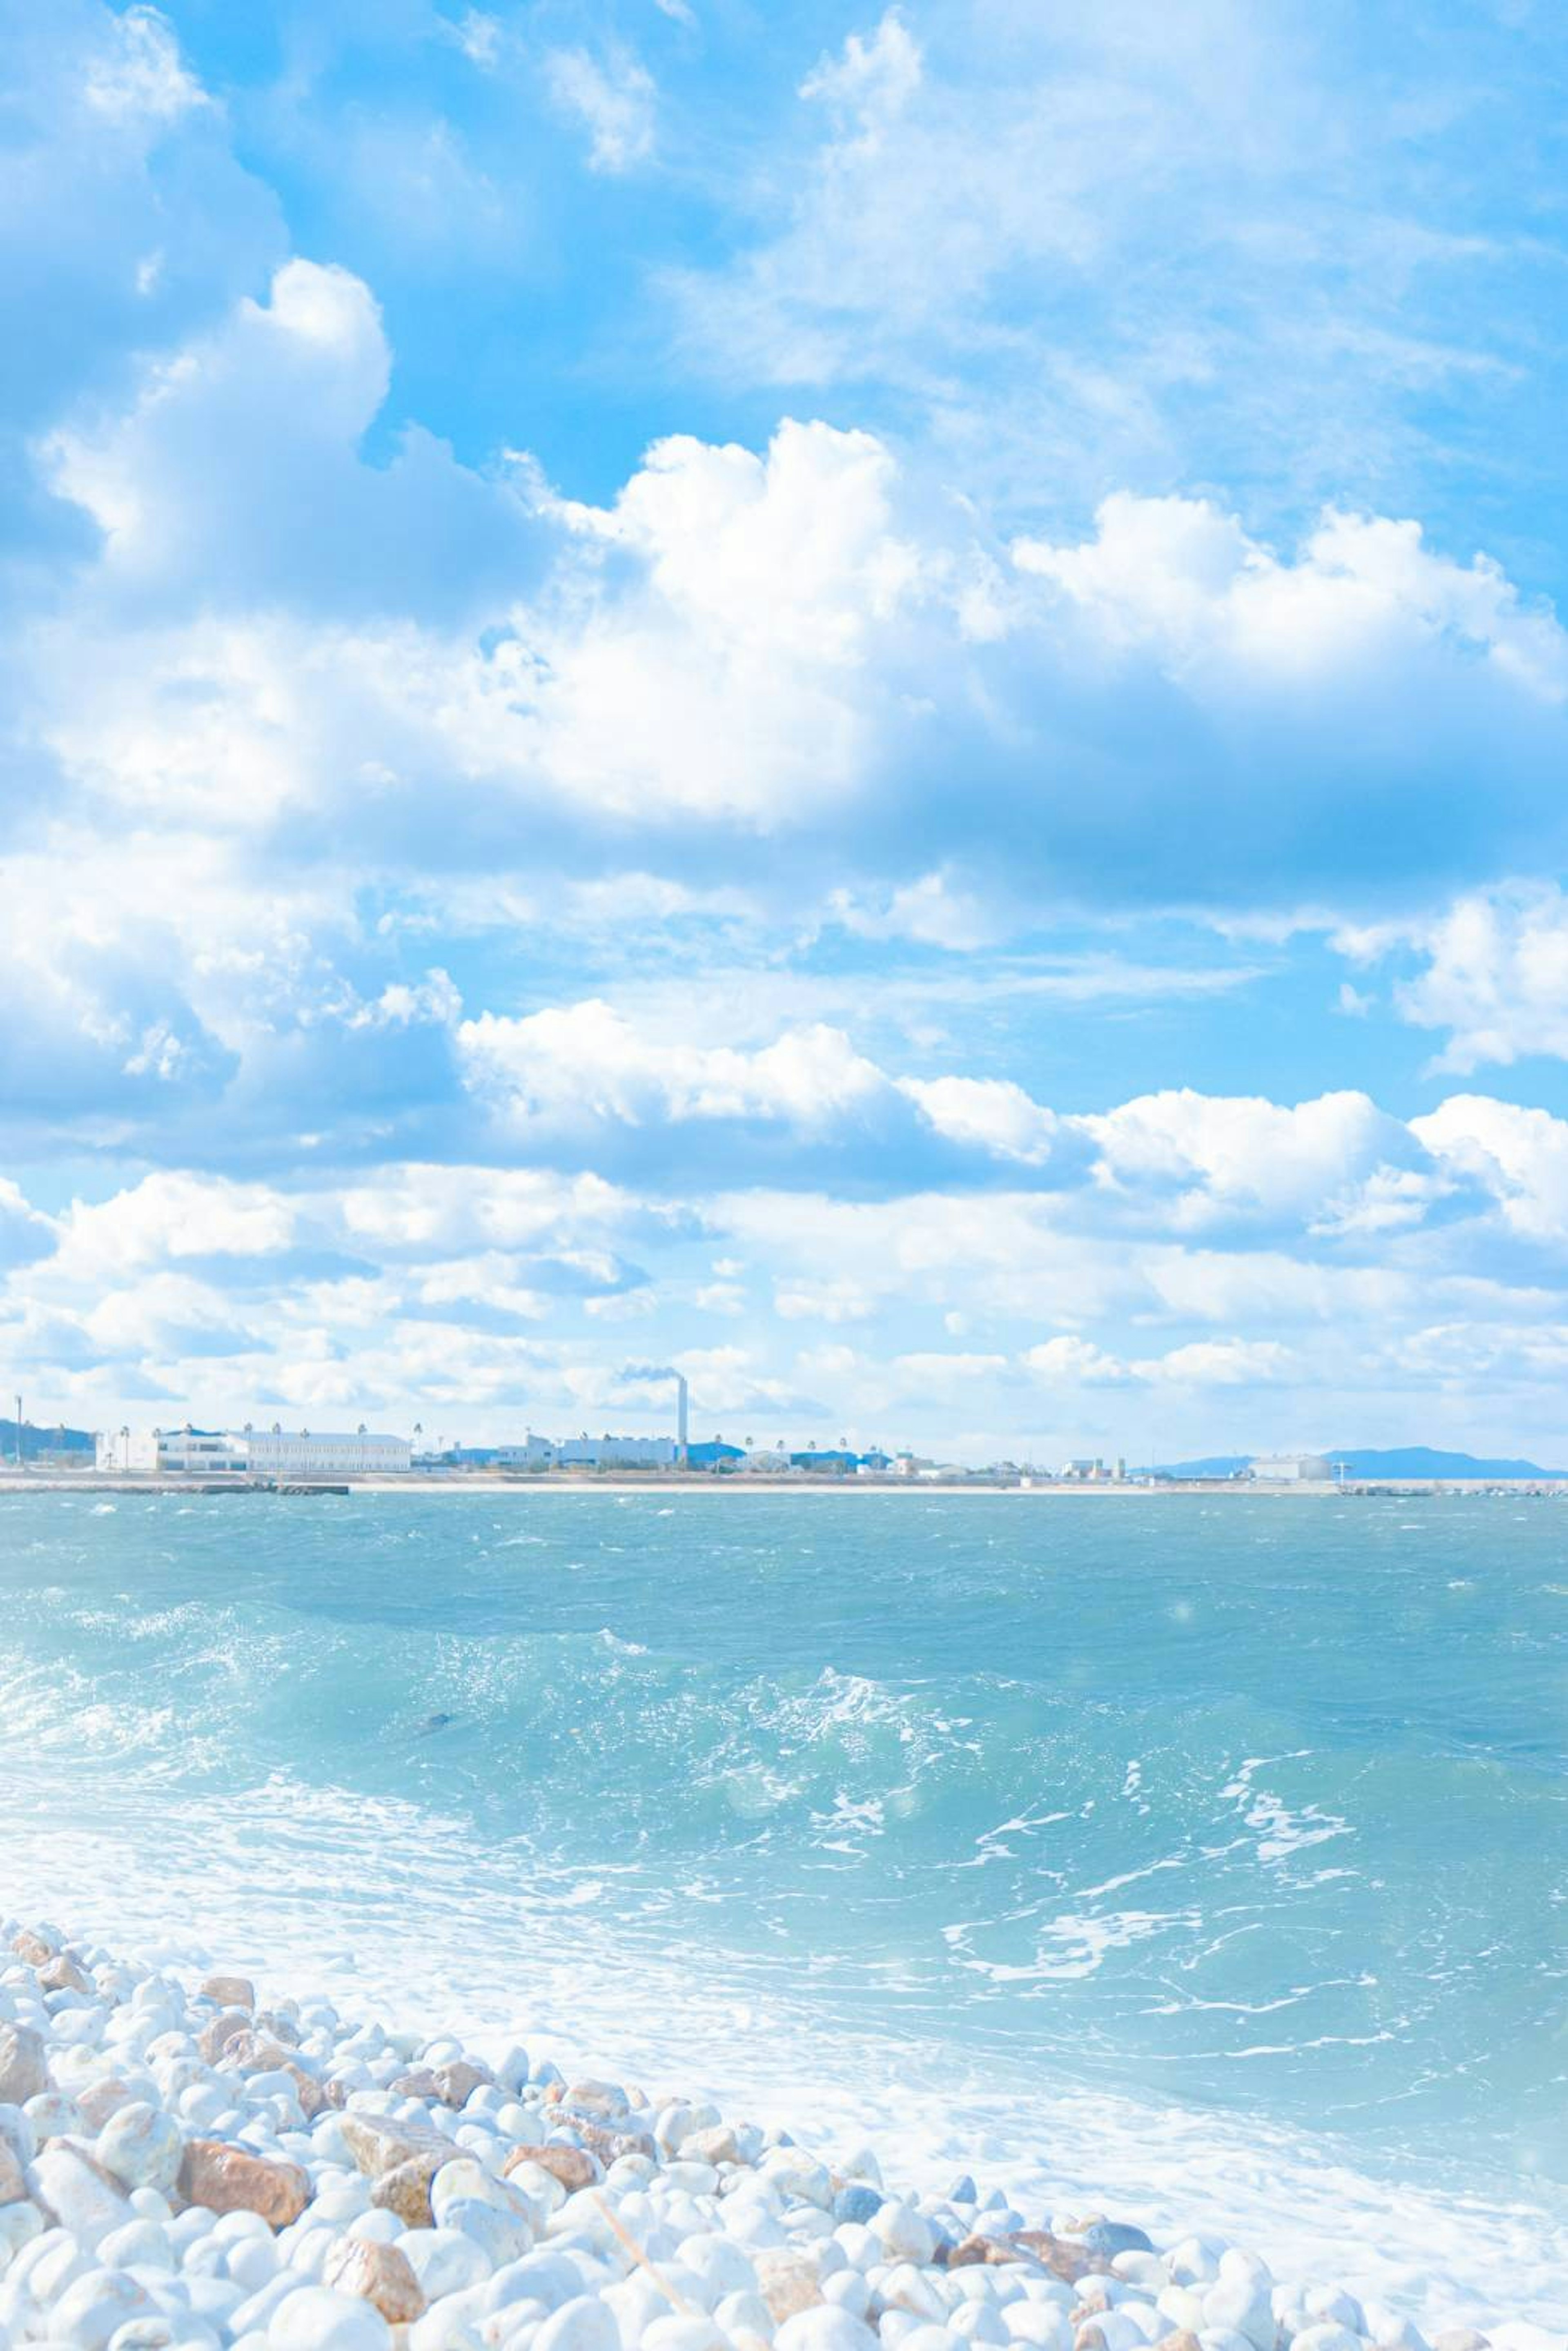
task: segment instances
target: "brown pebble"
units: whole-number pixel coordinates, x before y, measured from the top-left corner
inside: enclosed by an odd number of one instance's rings
[[[247,2010],[230,2007],[209,2021],[199,2034],[197,2043],[200,2054],[210,2064],[216,2064],[229,2043],[253,2029],[253,2017]]]
[[[322,2085],[298,2064],[290,2061],[282,2068],[294,2082],[301,2110],[308,2123],[313,2121],[329,2105],[327,2093]]]
[[[278,2070],[288,2066],[293,2063],[290,2051],[267,2033],[246,2029],[233,2035],[222,2047],[221,2063],[224,2068],[246,2073]]]
[[[452,2109],[461,2109],[476,2088],[483,2086],[494,2086],[495,2077],[488,2068],[466,2059],[457,2059],[435,2068],[436,2095]]]
[[[1177,2329],[1158,2341],[1154,2351],[1202,2351],[1198,2337],[1188,2329]]]
[[[1043,2231],[1023,2231],[998,2237],[977,2233],[963,2241],[948,2256],[948,2268],[983,2263],[993,2265],[1024,2262],[1071,2283],[1084,2276],[1103,2273],[1104,2265],[1085,2254],[1081,2248]]]
[[[194,2138],[186,2144],[178,2186],[187,2201],[222,2214],[241,2210],[257,2212],[275,2229],[289,2225],[304,2211],[308,2193],[308,2177],[300,2166],[256,2158],[222,2141]]]
[[[593,2184],[600,2176],[600,2165],[587,2149],[561,2145],[523,2145],[509,2151],[503,2165],[503,2176],[507,2176],[526,2163],[534,2163],[551,2175],[569,2194]]]
[[[808,2256],[791,2246],[759,2248],[753,2257],[758,2278],[758,2289],[776,2325],[780,2326],[789,2318],[820,2304],[823,2299],[815,2265]]]
[[[76,2095],[76,2102],[84,2120],[97,2132],[112,2114],[137,2097],[138,2094],[118,2075],[110,2074],[98,2079]]]
[[[43,1938],[28,1929],[23,1928],[13,1938],[11,1949],[26,1964],[36,1969],[46,1965],[56,1954],[55,1948]]]
[[[395,2095],[426,2101],[434,2101],[440,2098],[440,2088],[434,2070],[426,2067],[413,2067],[395,2076],[386,2086]]]
[[[28,2098],[40,2095],[51,2086],[45,2040],[38,2032],[25,2025],[0,2024],[0,2105],[24,2105]]]
[[[202,1984],[200,1996],[224,2009],[241,2009],[253,2011],[256,2003],[254,1982],[241,1976],[219,1973],[210,1976]]]
[[[1009,2241],[1027,2252],[1050,2273],[1069,2283],[1089,2275],[1107,2273],[1109,2262],[1086,2254],[1081,2246],[1056,2236],[1047,2230],[1017,2231]]]
[[[633,2131],[616,2131],[573,2115],[570,2126],[607,2167],[622,2155],[634,2154],[655,2157],[657,2150],[650,2134]]]
[[[360,2171],[374,2179],[413,2158],[434,2153],[440,2161],[451,2161],[459,2153],[451,2141],[427,2125],[416,2122],[400,2122],[390,2116],[345,2111],[340,2123],[343,2135]]]
[[[83,1993],[91,1992],[91,1980],[74,1958],[69,1953],[60,1953],[37,1968],[37,1981],[41,1990],[47,1992],[68,1991]]]
[[[409,2158],[374,2179],[371,2190],[371,2203],[374,2208],[391,2210],[410,2228],[430,2228],[434,2222],[429,2190],[435,2173],[451,2156],[426,2150]]]
[[[23,2166],[8,2143],[0,2138],[0,2208],[23,2200],[27,2192]]]
[[[279,2011],[267,2010],[257,2012],[256,2020],[256,2030],[267,2032],[276,2041],[291,2049],[298,2048],[302,2035],[294,2018]]]
[[[333,2246],[320,2273],[323,2285],[367,2300],[392,2325],[406,2325],[421,2317],[428,2304],[411,2262],[397,2246],[361,2239],[341,2239]]]

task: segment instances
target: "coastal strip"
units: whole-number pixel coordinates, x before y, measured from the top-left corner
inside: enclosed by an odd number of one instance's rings
[[[1130,2215],[1087,2211],[1029,2215],[968,2175],[926,2193],[888,2181],[870,2147],[831,2167],[780,2130],[732,2122],[700,2099],[567,2075],[517,2045],[489,2065],[450,2037],[347,2018],[325,1997],[265,1996],[239,1974],[200,1978],[131,1960],[43,1923],[0,1925],[0,2351],[36,2342],[89,2351],[1568,2351],[1568,2335],[1500,2314],[1427,2340],[1406,2315],[1360,2301],[1328,2280],[1276,2281],[1262,2260],[1198,2228],[1161,2245]]]

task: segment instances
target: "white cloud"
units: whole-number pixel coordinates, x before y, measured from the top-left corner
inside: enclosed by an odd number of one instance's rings
[[[800,84],[800,96],[821,101],[852,122],[862,141],[874,141],[883,128],[903,112],[919,85],[922,74],[922,52],[897,9],[889,9],[869,38],[852,32],[838,58],[824,58]]]
[[[118,15],[108,14],[102,46],[89,59],[85,86],[86,100],[94,112],[117,125],[134,120],[162,125],[208,101],[199,83],[183,65],[174,30],[158,8],[133,5]]]
[[[1229,1339],[1195,1342],[1171,1350],[1159,1357],[1134,1364],[1133,1372],[1141,1379],[1204,1387],[1249,1385],[1285,1379],[1297,1361],[1289,1348],[1278,1341]]]
[[[1232,1217],[1278,1217],[1308,1222],[1325,1203],[1341,1201],[1348,1186],[1375,1177],[1385,1162],[1411,1156],[1408,1134],[1361,1092],[1340,1092],[1287,1108],[1262,1098],[1214,1097],[1185,1088],[1137,1099],[1106,1113],[1086,1115],[1076,1122],[1098,1147],[1097,1177],[1113,1193],[1153,1197],[1157,1217],[1177,1231],[1197,1231]]]
[[[1464,894],[1437,916],[1416,922],[1340,929],[1334,940],[1342,951],[1363,962],[1376,961],[1396,949],[1413,946],[1425,959],[1425,969],[1394,987],[1394,1002],[1402,1018],[1416,1026],[1450,1032],[1433,1066],[1439,1071],[1467,1073],[1484,1064],[1508,1065],[1526,1055],[1543,1054],[1568,1060],[1568,899],[1556,883],[1517,883],[1502,889]]]
[[[546,62],[549,88],[557,107],[580,118],[591,134],[590,164],[594,171],[619,175],[647,161],[654,147],[656,87],[650,74],[631,54],[617,46],[599,59],[581,47],[552,51]]]
[[[1477,1095],[1458,1095],[1446,1100],[1434,1113],[1411,1120],[1412,1132],[1448,1166],[1479,1183],[1494,1198],[1504,1225],[1524,1238],[1551,1244],[1568,1240],[1568,1123],[1546,1112]]]
[[[1064,1334],[1029,1348],[1021,1358],[1030,1370],[1047,1382],[1072,1387],[1116,1386],[1127,1384],[1131,1374],[1125,1362],[1093,1343],[1070,1334]]]
[[[518,1019],[486,1014],[462,1024],[457,1033],[469,1082],[519,1125],[555,1121],[570,1125],[607,1117],[634,1125],[651,1118],[672,1121],[756,1119],[786,1121],[808,1134],[859,1114],[888,1091],[883,1073],[855,1052],[842,1031],[821,1025],[790,1030],[759,1051],[663,1042],[642,1033],[603,1001],[592,1000]]]
[[[1112,652],[1144,648],[1200,695],[1232,689],[1237,679],[1296,684],[1374,672],[1443,643],[1486,660],[1530,694],[1552,704],[1568,699],[1568,637],[1549,609],[1528,609],[1497,564],[1482,556],[1465,567],[1427,549],[1419,523],[1328,512],[1291,562],[1246,535],[1238,521],[1206,499],[1142,497],[1118,491],[1100,504],[1094,539],[1070,546],[1020,538],[1011,550],[1020,569],[1051,582],[1090,620]]]
[[[1048,1160],[1061,1126],[1055,1114],[1032,1100],[1022,1088],[1009,1081],[975,1079],[953,1076],[929,1081],[904,1079],[900,1086],[940,1134],[961,1144],[981,1149],[999,1157],[1037,1165]]]
[[[59,1270],[71,1280],[85,1280],[191,1258],[275,1255],[287,1249],[295,1238],[298,1213],[292,1202],[268,1186],[172,1171],[151,1174],[135,1186],[98,1205],[75,1201],[60,1218]]]

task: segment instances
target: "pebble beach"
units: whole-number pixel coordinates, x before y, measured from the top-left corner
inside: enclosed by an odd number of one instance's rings
[[[566,2074],[544,2053],[515,2045],[487,2063],[452,2038],[341,2014],[332,2001],[221,1972],[192,1979],[40,1922],[8,1918],[0,1937],[0,2351],[36,2342],[102,2351],[962,2351],[967,2344],[1064,2351],[1566,2351],[1568,2335],[1494,2310],[1427,2340],[1406,2315],[1359,2300],[1330,2278],[1275,2277],[1260,2255],[1206,2231],[1199,2212],[1182,2236],[1160,2242],[1129,2212],[1017,2210],[1003,2180],[903,2179],[890,2147],[824,2160],[786,2130],[729,2119],[696,2096]]]

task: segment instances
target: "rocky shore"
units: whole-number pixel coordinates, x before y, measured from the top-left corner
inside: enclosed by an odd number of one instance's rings
[[[329,2000],[273,1994],[235,1975],[191,1981],[14,1918],[0,1924],[0,2350],[38,2342],[91,2351],[1568,2351],[1568,2335],[1502,2316],[1427,2341],[1406,2317],[1360,2302],[1328,2281],[1276,2281],[1260,2258],[1201,2231],[1157,2246],[1130,2215],[1023,2212],[967,2176],[927,2194],[885,2179],[871,2149],[831,2168],[782,2133],[727,2121],[711,2105],[598,2080],[574,2080],[518,2047],[491,2067],[446,2039],[343,2018]]]

